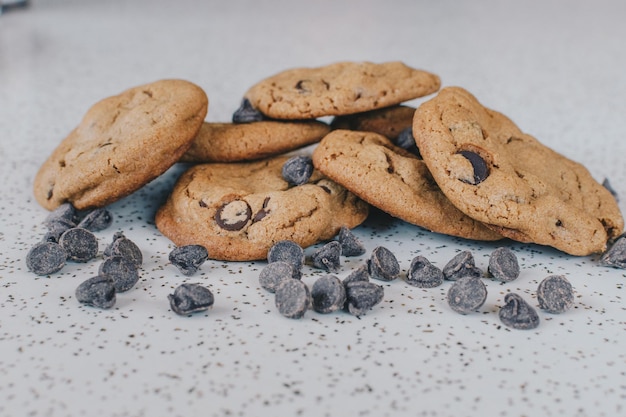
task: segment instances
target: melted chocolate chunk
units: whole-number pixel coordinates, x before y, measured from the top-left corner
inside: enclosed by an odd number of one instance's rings
[[[215,215],[215,220],[218,226],[223,229],[229,231],[237,231],[243,229],[251,219],[252,213],[250,206],[244,200],[235,200],[221,206],[217,211]]]
[[[458,153],[468,159],[471,164],[474,171],[473,182],[470,182],[471,184],[476,185],[484,181],[489,175],[489,169],[484,159],[478,154],[474,152],[465,150],[467,151],[461,151]]]

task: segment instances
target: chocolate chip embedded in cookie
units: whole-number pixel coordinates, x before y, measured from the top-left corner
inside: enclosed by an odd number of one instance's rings
[[[188,148],[203,122],[208,108],[208,99],[204,91],[195,84],[182,80],[162,80],[133,88],[94,104],[85,115],[80,123],[59,145],[37,173],[34,182],[34,193],[37,200],[43,207],[51,210],[66,202],[71,202],[78,210],[104,206],[130,194],[161,174],[177,161]]]
[[[244,95],[251,105],[269,117],[279,119],[310,119],[324,116],[353,114],[395,105],[436,92],[440,86],[440,80],[437,75],[410,67],[401,62],[372,63],[368,62],[340,62],[321,67],[289,69],[265,79],[250,88]]]
[[[328,134],[313,151],[313,162],[315,167],[323,173],[372,205],[400,219],[436,232],[467,238],[482,240],[499,240],[502,236],[459,211],[445,196],[432,178],[424,162],[413,154],[392,144],[390,140],[373,132],[363,132],[344,130],[335,130]]]
[[[204,122],[189,149],[180,160],[187,162],[235,162],[256,160],[285,153],[320,141],[331,129],[325,122],[312,121],[261,121],[246,123],[214,123]]]
[[[355,227],[364,221],[368,213],[368,205],[344,188],[324,176],[318,171],[314,171],[306,185],[291,186],[282,176],[282,166],[290,158],[283,156],[274,158],[255,162],[200,164],[192,167],[181,176],[167,201],[157,212],[156,223],[159,230],[177,245],[199,244],[205,247],[212,259],[237,261],[266,259],[268,251],[274,243],[283,240],[291,240],[303,247],[334,237],[342,226]]]
[[[414,136],[425,163],[446,196],[463,212],[506,236],[516,240],[551,246],[573,255],[586,255],[604,250],[608,239],[618,236],[623,231],[624,223],[618,206],[609,191],[593,179],[588,170],[580,164],[570,160],[545,146],[531,136],[522,132],[512,121],[502,114],[484,107],[468,91],[451,87],[442,90],[437,96],[419,106],[415,114],[413,126]]]
[[[415,108],[403,104],[365,112],[335,117],[330,124],[332,130],[340,129],[375,132],[384,136],[393,141],[398,137],[403,130],[413,127],[412,125]]]

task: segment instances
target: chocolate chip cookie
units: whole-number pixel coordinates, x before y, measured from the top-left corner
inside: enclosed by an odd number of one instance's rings
[[[78,210],[104,206],[130,194],[164,172],[180,158],[188,148],[203,122],[208,109],[208,98],[200,87],[186,80],[162,80],[132,88],[94,104],[87,112],[78,126],[64,139],[40,168],[34,180],[34,193],[37,200],[43,207],[51,210],[66,202],[71,202]]]
[[[399,136],[401,132],[407,128],[411,128],[412,125],[415,108],[407,105],[397,105],[384,108],[356,114],[334,117],[330,125],[331,129],[335,130],[340,129],[375,132],[382,135],[393,141]]]
[[[319,141],[324,136],[330,131],[329,125],[320,121],[309,120],[311,121],[260,121],[248,123],[204,123],[188,150],[180,160],[187,162],[231,162],[255,160],[288,152]]]
[[[342,226],[355,227],[364,221],[367,216],[369,206],[342,187],[315,170],[306,184],[293,186],[282,178],[282,165],[289,159],[286,155],[273,158],[254,162],[201,164],[192,167],[180,177],[167,201],[156,213],[156,225],[161,232],[178,246],[196,244],[205,245],[211,259],[238,261],[266,259],[269,248],[279,240],[291,240],[303,247],[334,237]]]
[[[277,119],[308,119],[326,116],[352,114],[391,106],[436,92],[440,86],[440,80],[437,75],[421,70],[412,68],[401,62],[372,63],[368,62],[340,62],[321,67],[289,69],[265,79],[253,86],[245,93],[245,97],[253,107],[269,117]]]
[[[535,138],[522,132],[512,121],[502,114],[482,106],[473,95],[461,88],[451,87],[442,90],[437,96],[419,106],[415,114],[413,126],[414,137],[425,162],[435,180],[452,203],[468,215],[484,223],[505,236],[519,241],[551,246],[573,255],[585,255],[605,251],[607,240],[620,235],[624,226],[623,219],[615,200],[608,190],[593,179],[589,172],[582,164],[572,161],[543,145]]]
[[[312,155],[314,166],[325,175],[342,185],[365,201],[391,215],[412,224],[420,226],[432,231],[461,237],[482,240],[493,240],[502,239],[501,235],[461,212],[446,198],[432,178],[424,162],[413,154],[392,144],[390,140],[376,133],[344,130],[335,130],[328,134],[315,149]]]

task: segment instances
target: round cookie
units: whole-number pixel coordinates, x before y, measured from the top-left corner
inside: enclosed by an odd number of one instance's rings
[[[332,120],[330,125],[331,129],[335,130],[339,129],[374,132],[382,135],[393,141],[404,129],[412,127],[414,113],[416,109],[414,107],[403,105],[397,105],[389,107],[351,115],[337,116]]]
[[[320,171],[372,205],[395,217],[435,232],[466,238],[481,240],[499,240],[502,236],[461,212],[446,198],[432,178],[424,162],[416,156],[392,144],[390,140],[376,133],[344,130],[335,130],[328,134],[315,149],[312,155],[314,166]]]
[[[608,239],[618,236],[623,230],[624,222],[616,201],[607,189],[594,180],[586,168],[548,148],[531,136],[522,132],[512,121],[502,114],[484,107],[468,92],[456,86],[444,89],[435,97],[419,106],[415,114],[413,128],[415,139],[426,164],[444,193],[461,211],[515,240],[551,246],[573,255],[585,255],[604,251]]]
[[[193,166],[180,177],[166,203],[156,213],[156,227],[177,245],[199,244],[206,247],[210,258],[230,261],[265,260],[269,249],[276,241],[291,240],[303,247],[334,237],[343,225],[353,229],[367,218],[369,206],[343,187],[326,178],[318,171],[314,171],[308,183],[291,187],[282,177],[281,170],[288,157],[281,156],[256,162],[202,164]]]
[[[205,122],[187,151],[180,160],[186,162],[231,162],[255,160],[288,152],[319,141],[331,130],[327,123],[311,120],[309,121],[262,121],[247,123],[213,123]]]
[[[180,158],[190,145],[205,118],[208,108],[208,99],[204,91],[195,84],[182,80],[171,79],[158,81],[129,89],[118,95],[101,100],[89,109],[78,126],[62,141],[40,168],[34,180],[34,193],[37,200],[43,207],[51,210],[64,203],[71,202],[78,210],[104,206],[130,194],[164,172]]]
[[[437,92],[440,86],[440,80],[437,75],[410,67],[398,61],[382,63],[360,62],[340,62],[321,67],[311,68],[297,68],[284,71],[263,80],[250,88],[245,94],[252,106],[267,116],[278,119],[309,119],[318,117],[358,113],[399,104],[403,102]]]

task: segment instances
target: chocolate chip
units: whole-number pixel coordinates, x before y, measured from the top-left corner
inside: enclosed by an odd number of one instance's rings
[[[288,279],[280,282],[276,288],[275,293],[275,304],[280,314],[288,318],[300,319],[308,309],[312,301],[310,291],[305,283],[296,279]]]
[[[358,256],[363,255],[366,251],[366,249],[362,243],[352,232],[348,227],[342,225],[337,236],[337,240],[341,246],[341,254],[347,257]]]
[[[67,252],[58,243],[45,241],[36,244],[30,249],[26,256],[26,263],[29,270],[38,275],[48,275],[56,272],[62,269],[65,265],[67,257]]]
[[[300,94],[310,93],[310,89],[306,87],[306,84],[310,82],[310,80],[298,80],[295,86],[296,91],[297,89]]]
[[[522,297],[515,293],[508,293],[504,299],[505,305],[499,309],[499,317],[502,323],[511,328],[524,330],[536,328],[539,324],[540,320],[536,310],[525,301]]]
[[[259,285],[269,292],[274,293],[278,285],[284,280],[294,278],[294,271],[292,266],[290,263],[283,261],[276,261],[266,265],[261,271],[259,275]]]
[[[617,239],[611,246],[601,257],[599,263],[604,266],[614,267],[615,268],[626,269],[626,235],[623,235]]]
[[[615,199],[615,200],[619,202],[619,196],[615,189],[612,186],[608,178],[605,178],[602,183],[602,184],[610,193]]]
[[[211,291],[207,288],[199,284],[191,283],[184,283],[177,287],[173,294],[168,295],[171,309],[177,314],[182,315],[187,315],[208,310],[214,303],[214,297]]]
[[[193,275],[208,258],[209,255],[207,250],[204,246],[192,244],[193,245],[185,245],[177,247],[170,252],[169,257],[169,261],[184,275],[189,276]]]
[[[506,247],[499,247],[492,252],[490,256],[488,270],[489,274],[498,281],[507,282],[515,280],[520,275],[520,267],[516,256],[512,250]]]
[[[48,214],[48,215],[44,221],[44,225],[48,227],[48,229],[57,228],[58,224],[67,225],[66,229],[68,229],[76,226],[77,220],[77,211],[71,203],[64,203],[59,206]]]
[[[344,307],[346,300],[346,290],[342,282],[335,275],[330,275],[326,276],[322,276],[315,281],[311,289],[312,305],[314,310],[319,313],[326,314],[336,311]]]
[[[108,309],[114,306],[116,299],[116,290],[113,282],[109,277],[101,276],[95,276],[84,281],[78,286],[75,292],[76,299],[81,303],[90,306],[103,309]]]
[[[232,117],[232,123],[248,123],[261,121],[267,118],[260,112],[260,111],[253,107],[249,100],[246,98],[244,98],[241,103],[239,108],[235,111]]]
[[[394,254],[388,249],[382,246],[379,246],[374,249],[368,261],[369,273],[372,278],[385,281],[390,281],[396,279],[400,273],[400,266]]]
[[[295,156],[290,158],[283,164],[281,172],[283,179],[292,185],[298,186],[299,185],[306,184],[310,178],[314,170],[311,156],[301,155],[299,156]]]
[[[59,243],[67,253],[68,258],[66,259],[76,262],[87,262],[97,256],[98,250],[98,242],[96,236],[91,232],[82,228],[75,227],[64,232],[59,239]]]
[[[478,268],[475,265],[474,257],[470,251],[462,251],[454,257],[443,267],[444,279],[454,281],[462,277],[470,276],[475,277],[482,277],[482,271]]]
[[[353,270],[347,277],[342,280],[345,287],[352,282],[359,281],[369,281],[370,277],[369,269],[367,264],[364,264]]]
[[[339,271],[341,263],[340,259],[342,252],[341,244],[336,241],[331,241],[324,245],[313,253],[311,258],[312,264],[315,268],[323,269],[329,272],[335,273]]]
[[[270,197],[266,197],[264,200],[261,210],[255,214],[252,220],[253,223],[257,222],[261,220],[267,216],[270,212],[268,208],[269,200],[270,202]]]
[[[346,285],[346,310],[351,314],[355,316],[360,316],[365,314],[384,299],[384,291],[383,287],[372,282],[368,281],[353,281]]]
[[[215,220],[218,226],[223,229],[229,231],[237,231],[243,229],[251,219],[252,213],[251,209],[247,202],[243,200],[234,200],[223,205],[216,211]]]
[[[442,270],[433,265],[428,259],[422,256],[417,256],[412,260],[407,273],[407,283],[414,286],[422,288],[433,288],[441,285],[444,281],[444,276]]]
[[[450,287],[447,294],[447,300],[450,307],[455,311],[461,314],[468,314],[477,310],[484,304],[487,296],[487,290],[485,285],[480,278],[469,276],[465,276],[456,280]]]
[[[113,238],[113,242],[104,250],[104,257],[121,256],[126,258],[132,262],[138,268],[142,267],[143,260],[143,256],[141,251],[137,245],[131,240],[124,236],[122,232],[116,232]]]
[[[471,151],[465,150],[458,153],[468,159],[472,166],[474,172],[473,177],[473,182],[468,182],[471,184],[476,185],[484,181],[489,175],[489,169],[484,159],[478,154]]]
[[[420,152],[416,144],[412,131],[412,127],[408,127],[403,129],[400,133],[395,140],[395,145],[408,151],[414,154],[420,159],[422,159]]]
[[[573,305],[574,299],[574,292],[571,283],[562,275],[551,275],[542,280],[537,289],[537,298],[540,308],[550,313],[558,314],[566,311]]]
[[[99,275],[110,278],[114,285],[116,292],[124,292],[129,290],[139,281],[139,274],[136,265],[130,260],[121,256],[113,256],[108,258],[107,258],[100,264],[99,271]]]
[[[295,242],[290,240],[281,240],[272,245],[268,251],[267,259],[268,263],[279,261],[283,261],[288,263],[293,267],[294,277],[300,278],[301,274],[301,271],[305,261],[305,257],[303,248]]]
[[[81,220],[77,226],[88,230],[94,232],[104,230],[110,226],[113,221],[113,217],[107,209],[103,208],[99,208],[91,211]]]

